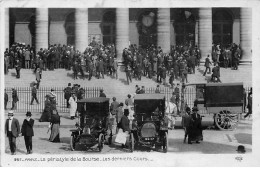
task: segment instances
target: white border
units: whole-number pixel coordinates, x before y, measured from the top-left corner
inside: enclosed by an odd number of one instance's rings
[[[115,154],[111,155],[107,154],[103,155],[93,155],[93,157],[101,157],[99,158],[114,156],[129,157],[140,157],[144,156],[155,161],[147,163],[148,162],[117,162],[115,163],[111,162],[107,163],[85,162],[76,162],[78,163],[64,162],[61,165],[58,161],[51,164],[46,163],[42,164],[41,163],[19,162],[19,164],[11,164],[14,166],[106,166],[177,166],[226,166],[260,166],[260,150],[259,146],[260,142],[260,121],[259,104],[260,98],[259,94],[260,88],[260,75],[259,77],[260,54],[259,50],[260,46],[260,0],[188,0],[87,0],[89,1],[83,0],[0,0],[1,13],[0,14],[1,19],[0,28],[1,26],[0,43],[1,64],[0,68],[4,68],[3,60],[4,46],[4,21],[4,8],[9,7],[26,8],[30,8],[34,7],[39,8],[95,8],[139,8],[152,7],[156,8],[160,7],[173,8],[189,7],[193,8],[204,7],[250,7],[253,9],[252,28],[252,53],[253,69],[252,77],[254,93],[253,100],[253,108],[254,112],[253,117],[253,139],[252,154],[247,154],[243,155],[243,161],[239,162],[234,158],[239,155],[229,154],[181,154],[169,153],[165,154],[155,153],[139,153]],[[1,166],[7,166],[9,161],[10,156],[7,156],[4,152],[5,141],[4,130],[4,125],[5,121],[4,116],[4,108],[3,103],[4,95],[4,73],[3,69],[0,69],[1,82],[0,87],[1,104],[0,106],[1,112]],[[56,156],[54,155],[39,155],[33,154],[33,157],[41,157]],[[62,156],[66,157],[66,155],[55,155],[58,157]],[[82,153],[80,157],[84,156]]]

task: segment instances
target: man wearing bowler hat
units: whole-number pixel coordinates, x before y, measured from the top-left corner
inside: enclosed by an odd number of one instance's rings
[[[34,125],[34,121],[31,117],[32,115],[30,111],[29,110],[26,114],[26,119],[24,119],[21,130],[22,136],[24,136],[25,143],[27,151],[27,154],[31,154],[32,152],[32,136],[34,136],[33,125]]]
[[[20,132],[20,128],[19,121],[15,118],[12,116],[14,115],[12,110],[11,109],[8,113],[8,119],[6,120],[5,127],[5,131],[9,140],[9,144],[11,152],[12,155],[16,155],[16,138],[19,136]]]

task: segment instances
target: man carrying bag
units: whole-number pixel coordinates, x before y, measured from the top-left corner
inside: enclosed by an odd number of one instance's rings
[[[129,111],[128,109],[124,109],[124,114],[120,121],[118,125],[118,128],[119,130],[115,140],[116,144],[117,143],[123,144],[122,145],[123,148],[127,146],[124,145],[126,144],[126,140],[129,135],[130,128],[129,127],[130,120],[128,119]]]

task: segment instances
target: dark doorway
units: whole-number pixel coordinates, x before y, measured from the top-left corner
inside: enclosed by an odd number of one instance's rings
[[[192,13],[189,9],[179,9],[175,17],[174,27],[176,36],[176,45],[180,45],[185,46],[185,45],[189,46],[190,45],[194,46],[195,42],[195,25],[196,21],[194,16]]]
[[[75,13],[73,12],[74,13],[70,13],[66,18],[65,25],[65,29],[67,36],[67,45],[73,45],[74,47],[75,43]]]
[[[232,38],[233,22],[232,15],[228,12],[225,10],[219,10],[214,13],[213,18],[212,33],[213,31],[213,42],[214,44],[218,44],[224,46],[226,46],[232,43]]]
[[[116,14],[115,16],[115,11],[108,11],[103,14],[102,22],[102,26],[101,29],[102,27],[103,40],[103,44],[106,45],[111,44],[115,44],[116,24],[115,26],[116,18],[115,20]]]

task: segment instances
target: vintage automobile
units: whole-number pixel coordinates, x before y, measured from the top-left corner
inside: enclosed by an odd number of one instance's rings
[[[196,90],[194,105],[198,107],[200,115],[202,116],[202,126],[204,120],[208,118],[208,122],[211,122],[211,124],[207,124],[207,126],[214,126],[221,130],[232,130],[236,128],[239,121],[239,116],[243,111],[243,103],[244,105],[243,96],[243,83],[209,83],[205,84],[191,84],[186,86],[193,86]]]
[[[69,130],[72,132],[71,135],[70,145],[72,151],[75,150],[76,145],[80,144],[85,146],[89,149],[93,147],[94,145],[98,145],[98,149],[100,152],[103,148],[105,137],[107,134],[108,125],[109,105],[109,98],[99,97],[95,98],[87,98],[77,101],[78,105],[78,112],[80,113],[79,118],[79,123],[76,124],[76,129]]]
[[[142,145],[150,147],[156,147],[154,148],[162,147],[164,152],[167,152],[168,146],[168,121],[165,115],[165,94],[137,94],[134,99],[134,119],[132,122],[132,126],[130,135],[129,139],[130,147],[131,152],[135,149],[135,146]]]

